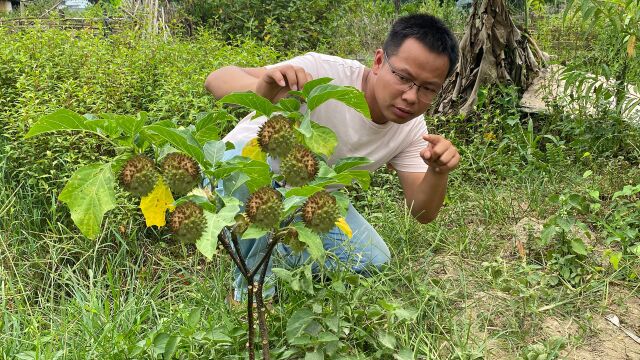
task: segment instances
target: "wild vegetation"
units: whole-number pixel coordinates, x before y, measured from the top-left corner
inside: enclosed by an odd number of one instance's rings
[[[547,114],[522,114],[518,109],[520,90],[504,85],[480,90],[475,110],[465,116],[429,117],[428,128],[453,140],[463,156],[460,168],[452,174],[445,206],[436,221],[424,226],[414,221],[404,207],[398,182],[390,169],[376,171],[367,190],[356,184],[344,192],[390,245],[393,261],[379,273],[367,278],[352,273],[326,270],[316,277],[309,267],[276,270],[278,300],[267,315],[273,359],[348,359],[620,359],[640,357],[640,346],[608,324],[602,316],[614,312],[626,327],[640,334],[640,128],[603,102],[591,102],[597,111],[565,112],[565,102],[557,102]],[[98,135],[85,132],[53,133],[24,138],[37,121],[64,108],[79,114],[139,115],[145,126],[195,127],[209,113],[224,109],[232,115],[216,117],[218,135],[226,133],[246,110],[216,102],[202,87],[210,70],[231,63],[245,66],[269,64],[310,49],[357,57],[364,61],[381,40],[395,14],[392,2],[347,1],[339,6],[330,1],[293,2],[291,9],[275,1],[270,13],[256,11],[258,2],[248,1],[236,10],[239,18],[254,19],[260,26],[231,28],[233,22],[198,21],[193,9],[182,9],[195,25],[192,36],[180,32],[166,39],[127,29],[109,35],[91,30],[23,29],[0,28],[0,301],[0,359],[104,358],[192,358],[245,359],[248,331],[245,308],[235,308],[224,301],[231,289],[232,260],[221,252],[207,260],[193,245],[174,240],[166,228],[148,227],[135,199],[120,189],[114,193],[114,208],[106,214],[94,238],[87,238],[77,227],[61,193],[74,172],[90,163],[111,161],[122,149]],[[526,24],[542,49],[552,55],[551,62],[566,64],[572,71],[608,76],[619,84],[639,86],[640,65],[629,44],[639,30],[622,21],[626,37],[608,30],[610,15],[591,25],[556,11],[556,5],[527,1],[528,7],[512,4],[511,11]],[[463,32],[465,13],[448,2],[418,1],[404,3],[401,12],[428,11],[444,17],[459,35]],[[288,12],[308,5],[327,10],[322,19],[332,26],[319,28],[317,40],[306,42],[315,11],[296,19]],[[602,99],[615,97],[618,86],[600,92]],[[570,98],[562,100],[583,104],[585,99]]]

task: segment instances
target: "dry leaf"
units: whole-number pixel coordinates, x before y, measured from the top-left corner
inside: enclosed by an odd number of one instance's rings
[[[258,138],[256,137],[251,140],[243,147],[241,155],[249,158],[253,160],[266,161],[266,154],[261,149],[258,143]]]
[[[141,198],[140,207],[145,218],[147,227],[155,225],[159,227],[165,226],[166,222],[165,214],[167,209],[173,211],[174,206],[172,205],[174,201],[173,197],[169,188],[160,177],[153,190],[148,195]]]
[[[349,239],[351,239],[353,235],[350,227],[346,221],[345,218],[341,217],[335,223],[336,226],[345,234],[346,234]]]

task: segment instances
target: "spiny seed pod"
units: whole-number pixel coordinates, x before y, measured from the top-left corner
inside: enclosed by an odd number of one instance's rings
[[[126,162],[121,171],[119,178],[121,186],[128,191],[133,194],[141,197],[145,196],[153,190],[158,178],[158,173],[156,169],[154,161],[145,155],[136,155]]]
[[[175,152],[166,155],[161,165],[162,172],[167,183],[174,194],[174,195],[179,196],[185,195],[201,182],[201,176],[198,164],[194,159],[184,154]]]
[[[273,116],[260,127],[258,134],[258,144],[263,151],[274,157],[283,157],[291,151],[296,141],[295,133],[289,121],[285,116],[277,114]]]
[[[245,211],[251,222],[265,229],[269,229],[277,225],[282,213],[283,202],[280,193],[271,187],[266,186],[259,189],[251,195],[248,198],[245,205]]]
[[[281,241],[286,245],[287,245],[295,252],[299,252],[303,251],[306,247],[306,243],[300,241],[298,231],[294,228],[288,228]]]
[[[302,186],[314,179],[319,169],[319,165],[317,160],[313,153],[303,146],[298,145],[283,159],[280,165],[280,170],[287,184],[293,186]]]
[[[206,227],[206,219],[200,206],[191,201],[188,201],[177,206],[171,214],[170,223],[170,228],[173,235],[176,239],[186,243],[193,243],[201,237]]]
[[[318,233],[325,233],[331,230],[335,226],[335,222],[339,219],[340,215],[335,197],[325,191],[320,191],[309,197],[303,205],[302,210],[303,221],[305,226],[313,230]]]

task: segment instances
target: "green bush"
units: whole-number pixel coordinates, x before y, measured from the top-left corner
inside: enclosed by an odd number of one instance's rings
[[[203,82],[210,71],[232,62],[241,66],[255,66],[277,60],[277,54],[271,49],[250,41],[227,46],[211,32],[204,32],[187,41],[172,39],[165,41],[143,37],[135,31],[127,31],[105,38],[88,31],[69,31],[35,28],[12,33],[0,28],[0,105],[0,128],[8,143],[2,149],[7,155],[7,176],[16,179],[28,179],[29,183],[38,185],[41,192],[59,188],[59,181],[65,178],[86,159],[110,155],[113,150],[105,148],[91,136],[79,134],[71,140],[52,136],[26,140],[22,139],[29,127],[41,116],[63,107],[82,113],[109,113],[126,114],[146,111],[153,120],[173,120],[183,125],[189,124],[202,112],[210,111],[215,107],[214,98],[204,90]]]
[[[252,0],[240,0],[231,2],[218,0],[189,0],[182,2],[182,9],[186,20],[192,23],[194,27],[207,27],[216,29],[228,40],[246,37],[260,39],[272,47],[299,50],[311,50],[331,40],[337,28],[335,20],[349,15],[347,11],[354,1],[323,0],[298,0],[288,1],[280,0],[267,2]]]

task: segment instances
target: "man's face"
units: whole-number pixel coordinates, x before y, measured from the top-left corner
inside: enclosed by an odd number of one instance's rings
[[[441,88],[446,78],[449,66],[448,56],[441,54],[437,54],[428,49],[417,40],[410,38],[403,42],[395,55],[385,54],[380,48],[376,52],[372,71],[376,76],[374,87],[375,104],[372,113],[375,123],[385,123],[390,121],[399,124],[404,123],[424,113],[429,107]]]

